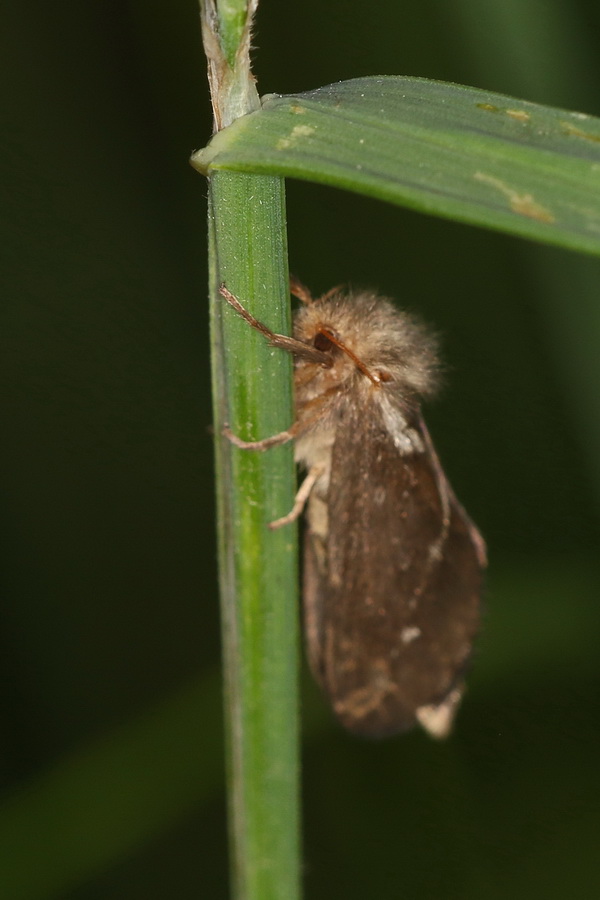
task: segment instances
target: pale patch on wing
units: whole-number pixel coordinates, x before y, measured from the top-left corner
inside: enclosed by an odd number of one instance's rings
[[[390,401],[389,397],[382,395],[379,401],[384,425],[400,455],[407,455],[424,452],[425,447],[422,439],[418,431],[409,425],[405,417],[395,404]]]
[[[342,719],[347,716],[351,717],[354,722],[359,722],[371,713],[380,709],[386,697],[398,693],[398,687],[390,677],[388,665],[383,661],[375,660],[371,666],[370,677],[363,687],[357,688],[347,692],[340,698],[334,700],[334,710]]]
[[[420,628],[415,626],[408,626],[402,629],[400,636],[402,643],[406,645],[411,643],[420,637],[422,632]]]
[[[435,705],[431,704],[419,707],[416,711],[416,718],[425,730],[433,737],[437,739],[443,739],[450,733],[455,715],[463,695],[463,686],[461,685],[450,692],[441,704]]]

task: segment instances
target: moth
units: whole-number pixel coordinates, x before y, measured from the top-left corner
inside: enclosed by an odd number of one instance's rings
[[[483,570],[487,564],[484,540],[458,501],[442,469],[421,413],[421,401],[435,394],[440,374],[436,338],[413,316],[396,308],[390,300],[369,292],[334,289],[314,300],[306,286],[291,278],[290,290],[302,303],[294,318],[293,338],[275,333],[253,317],[223,284],[219,291],[233,308],[272,345],[294,354],[296,420],[286,432],[253,442],[243,441],[226,429],[226,436],[240,448],[259,451],[295,439],[295,459],[307,471],[291,512],[270,526],[281,527],[296,519],[306,507],[303,577],[303,601],[306,641],[310,668],[330,701],[336,717],[350,732],[369,737],[381,737],[405,731],[419,722],[434,738],[448,735],[464,688],[464,679],[479,626]]]

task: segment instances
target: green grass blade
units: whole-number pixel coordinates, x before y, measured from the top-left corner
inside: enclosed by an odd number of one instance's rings
[[[230,820],[234,896],[246,900],[295,900],[299,889],[299,822],[298,653],[296,529],[291,525],[272,532],[267,525],[292,509],[295,477],[291,444],[263,452],[239,450],[221,435],[225,422],[243,439],[261,439],[286,429],[293,420],[291,357],[271,347],[217,293],[222,281],[256,315],[276,331],[291,332],[283,179],[214,172],[210,180],[209,242],[211,273],[211,329],[219,527],[219,542]]]
[[[241,118],[213,138],[208,147],[194,155],[193,162],[202,171],[220,169],[277,174],[321,182],[429,213],[591,253],[600,253],[600,119],[539,105],[472,88],[421,79],[388,76],[356,79],[296,95],[265,97],[262,109]]]
[[[290,314],[284,181],[281,177],[212,172],[209,181],[209,289],[219,555],[232,893],[239,900],[296,900],[300,890],[300,842],[298,696],[297,537],[293,525],[273,532],[268,525],[292,509],[295,481],[293,450],[290,444],[263,453],[236,448],[222,435],[225,424],[244,440],[269,437],[288,428],[293,420],[292,363],[290,355],[274,349],[225,302],[218,289],[223,282],[253,314],[276,331],[290,333]],[[202,26],[216,130],[260,105],[250,67],[251,24],[258,0],[201,0]]]

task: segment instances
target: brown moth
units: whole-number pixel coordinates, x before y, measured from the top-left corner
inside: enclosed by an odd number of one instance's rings
[[[435,738],[448,735],[463,691],[463,680],[479,624],[483,569],[486,564],[485,542],[455,496],[440,464],[420,411],[420,400],[434,394],[438,383],[437,343],[420,322],[395,307],[389,300],[368,292],[346,293],[336,287],[316,300],[301,283],[292,278],[290,291],[304,303],[295,314],[293,337],[276,334],[252,316],[223,284],[219,291],[244,319],[275,345],[295,356],[296,420],[289,430],[261,441],[243,442],[226,429],[227,437],[241,449],[262,450],[295,438],[296,460],[308,471],[290,513],[270,526],[279,527],[297,519],[306,504],[303,591],[305,627],[310,666],[341,723],[351,732],[375,738],[407,730],[418,722]]]

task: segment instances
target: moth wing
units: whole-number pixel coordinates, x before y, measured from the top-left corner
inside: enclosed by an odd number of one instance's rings
[[[418,720],[435,735],[447,733],[460,696],[460,682],[470,659],[472,642],[478,628],[485,544],[455,497],[443,473],[422,419],[417,418],[412,425],[422,448],[413,452],[400,451],[384,426],[363,420],[339,429],[332,451],[331,478],[327,498],[328,534],[321,536],[307,528],[305,551],[305,613],[310,665],[331,700],[336,714],[348,730],[368,736],[382,736],[407,730]],[[322,497],[310,498],[309,521]]]

